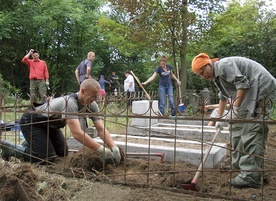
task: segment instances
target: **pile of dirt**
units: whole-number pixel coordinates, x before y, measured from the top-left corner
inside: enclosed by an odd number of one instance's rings
[[[33,170],[31,166],[27,164],[16,165],[10,166],[8,163],[6,166],[1,168],[0,179],[0,200],[37,200],[36,193],[34,189],[31,187],[34,186],[39,181],[38,176]]]
[[[239,172],[222,170],[221,167],[224,167],[229,161],[228,157],[214,169],[204,169],[197,184],[200,192],[193,192],[184,190],[181,185],[193,178],[198,167],[184,162],[161,162],[160,159],[150,158],[137,158],[129,156],[124,159],[121,164],[116,166],[111,163],[105,164],[96,152],[86,148],[81,150],[76,153],[70,153],[68,157],[64,158],[59,158],[55,164],[42,166],[34,164],[25,163],[17,161],[5,162],[0,158],[0,200],[79,200],[152,200],[214,200],[265,200],[269,201],[275,200],[276,192],[276,157],[275,153],[276,149],[276,126],[270,130],[266,154],[265,167],[265,185],[259,189],[248,188],[244,189],[229,188],[228,180],[236,176]]]

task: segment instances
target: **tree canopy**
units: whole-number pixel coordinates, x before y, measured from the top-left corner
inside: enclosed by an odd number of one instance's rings
[[[260,0],[233,1],[197,0],[168,0],[164,1],[158,0],[118,0],[108,1],[96,0],[92,3],[88,0],[43,0],[39,1],[27,0],[0,0],[0,41],[1,45],[0,54],[0,73],[5,81],[20,89],[22,94],[29,94],[28,68],[21,61],[24,55],[32,48],[39,49],[41,59],[47,62],[50,75],[50,82],[52,93],[62,94],[78,90],[78,86],[73,71],[86,56],[87,52],[92,51],[96,52],[96,59],[93,63],[92,76],[97,79],[102,73],[107,78],[113,70],[119,75],[122,84],[125,70],[133,70],[142,82],[147,79],[158,65],[160,55],[164,54],[169,57],[169,63],[175,67],[177,62],[180,68],[180,78],[182,82],[182,95],[188,89],[199,90],[205,87],[212,87],[211,83],[200,80],[193,75],[190,69],[191,59],[200,52],[205,52],[215,57],[223,57],[236,55],[248,57],[262,64],[275,76],[276,72],[275,66],[276,38],[275,10],[271,9]],[[157,90],[157,80],[148,86],[148,90]],[[107,9],[103,9],[104,4]]]

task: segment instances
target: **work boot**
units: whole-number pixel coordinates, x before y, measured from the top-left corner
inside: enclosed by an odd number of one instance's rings
[[[242,189],[243,188],[260,188],[261,185],[256,183],[250,182],[247,181],[243,179],[238,176],[234,178],[232,178],[229,180],[229,184],[236,188]]]
[[[227,171],[238,171],[241,169],[238,167],[232,166],[232,167],[228,165],[227,166],[221,167],[220,170]]]
[[[16,145],[12,144],[5,140],[1,140],[1,142],[0,146],[2,150],[1,155],[4,160],[9,161],[11,156],[13,156],[19,159],[24,159],[24,155],[26,148],[25,146],[20,145]]]

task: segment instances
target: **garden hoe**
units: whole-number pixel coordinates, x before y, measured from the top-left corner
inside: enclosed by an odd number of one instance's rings
[[[198,178],[199,178],[200,174],[202,171],[204,165],[213,146],[218,135],[219,133],[220,135],[221,129],[219,128],[217,128],[216,132],[213,138],[211,143],[206,151],[206,152],[202,161],[193,179],[189,181],[184,183],[185,184],[181,184],[182,187],[187,190],[198,191],[199,191],[199,188],[196,186]]]

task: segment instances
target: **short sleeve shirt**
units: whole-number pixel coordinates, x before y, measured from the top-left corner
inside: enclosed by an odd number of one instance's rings
[[[128,76],[124,81],[124,91],[130,90],[128,91],[130,92],[134,92],[135,90],[135,82],[133,76],[129,74]],[[129,83],[132,83],[130,87],[129,88]]]
[[[85,108],[85,107],[79,105],[78,101],[73,97],[72,97],[68,95],[60,97],[54,99],[49,102],[49,105],[47,102],[44,104],[40,106],[36,107],[36,111],[41,111],[43,116],[55,118],[60,119],[60,118],[67,119],[77,119],[79,118],[77,114],[75,113],[98,113],[99,111],[98,105],[95,101],[93,102]],[[96,121],[99,119],[96,117],[91,117],[92,121]]]
[[[118,75],[112,75],[110,78],[110,82],[112,87],[118,87],[119,84],[118,81],[119,83],[118,79]]]
[[[92,62],[88,59],[86,59],[82,61],[77,68],[77,69],[79,72],[79,78],[80,82],[82,82],[86,79],[87,67],[91,67],[92,69]]]
[[[170,76],[172,68],[171,66],[166,64],[167,70],[168,71],[164,71],[162,67],[160,66],[158,66],[155,70],[155,72],[159,74],[160,79],[159,80],[159,85],[165,86],[170,85],[172,85],[171,78]]]

